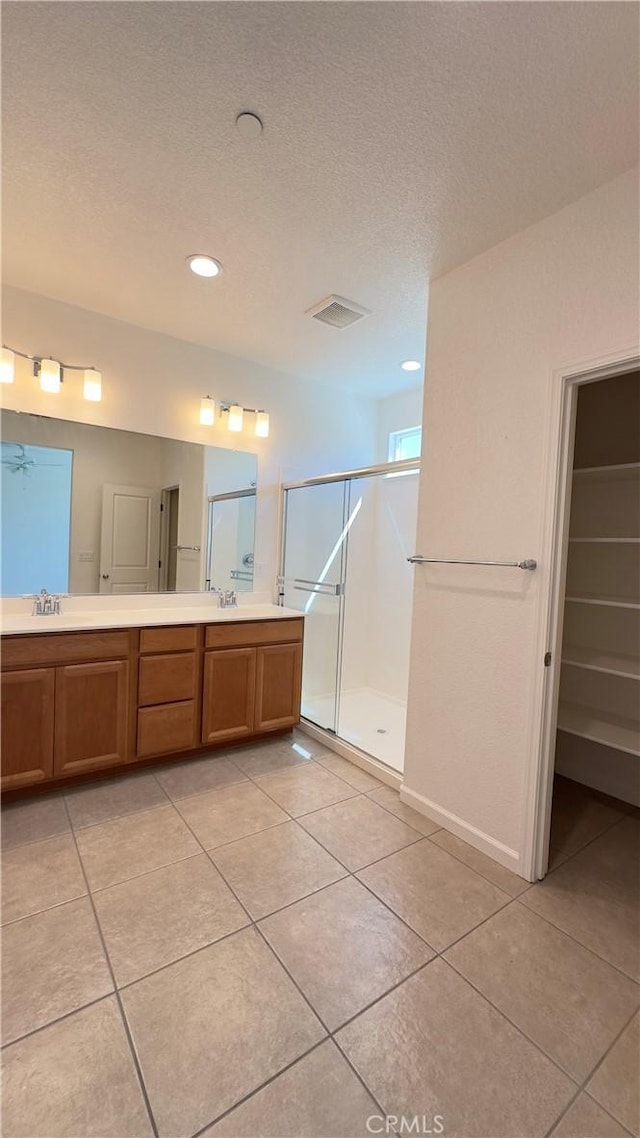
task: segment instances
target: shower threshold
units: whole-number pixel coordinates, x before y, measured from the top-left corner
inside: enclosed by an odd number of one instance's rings
[[[406,704],[372,689],[360,688],[343,693],[340,698],[338,723],[335,737],[349,744],[382,763],[393,771],[402,774],[404,767]],[[303,697],[302,715],[313,724],[321,727],[333,719],[334,698],[329,695],[307,698]]]

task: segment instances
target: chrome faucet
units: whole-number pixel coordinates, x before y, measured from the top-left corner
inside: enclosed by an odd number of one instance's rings
[[[61,615],[60,596],[49,594],[46,588],[43,587],[38,595],[34,596],[34,602],[32,610],[32,615],[36,616],[55,615]]]
[[[221,590],[219,596],[218,607],[220,608],[237,607],[237,598],[235,590],[229,590],[225,591]]]

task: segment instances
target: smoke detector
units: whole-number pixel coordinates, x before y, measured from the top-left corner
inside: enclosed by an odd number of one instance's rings
[[[343,297],[333,294],[308,309],[305,314],[315,319],[338,329],[343,329],[355,323],[364,317],[372,314],[369,310]]]

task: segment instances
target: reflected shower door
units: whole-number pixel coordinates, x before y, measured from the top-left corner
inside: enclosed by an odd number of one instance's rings
[[[348,513],[348,489],[345,480],[290,488],[285,493],[285,534],[280,594],[285,606],[302,612],[305,616],[302,698],[302,715],[318,726],[335,732],[338,713],[341,632],[346,558],[345,542],[350,525]]]

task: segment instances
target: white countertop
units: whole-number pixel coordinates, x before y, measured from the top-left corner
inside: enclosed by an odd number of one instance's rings
[[[0,617],[0,631],[6,635],[93,630],[200,623],[237,622],[284,619],[304,616],[300,611],[269,604],[241,604],[236,608],[220,609],[215,603],[178,605],[163,607],[133,607],[65,612],[63,600],[63,613],[53,616],[32,616],[29,610],[22,613],[3,613]]]

